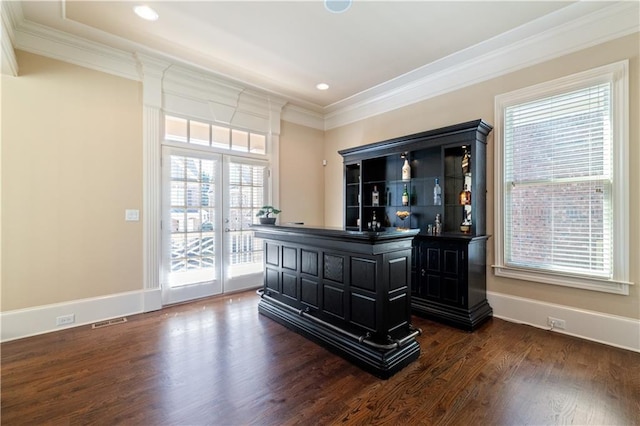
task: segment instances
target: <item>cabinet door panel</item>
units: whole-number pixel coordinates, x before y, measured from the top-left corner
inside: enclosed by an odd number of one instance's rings
[[[441,297],[445,301],[455,304],[461,304],[460,289],[459,281],[457,277],[451,278],[445,277],[442,281],[443,285],[443,289]]]
[[[298,269],[297,262],[297,249],[292,247],[286,247],[282,246],[282,267],[288,269],[295,271]]]
[[[430,298],[440,299],[441,295],[441,286],[442,280],[440,275],[427,274],[426,279],[426,291],[424,295]]]
[[[426,270],[431,271],[437,272],[441,271],[441,252],[439,248],[435,247],[426,247]]]
[[[341,319],[345,319],[344,306],[344,290],[339,288],[333,287],[325,284],[323,287],[323,294],[324,312],[331,314]]]
[[[364,295],[353,293],[351,296],[351,322],[355,324],[363,327],[371,331],[375,331],[377,327],[376,320],[376,302],[375,298]]]
[[[455,249],[443,249],[443,260],[444,258],[443,267],[443,273],[448,274],[454,275],[458,275],[460,271],[460,266],[459,261],[460,255],[460,251]]]
[[[297,276],[294,274],[283,272],[282,275],[282,294],[292,299],[297,300],[298,296]]]
[[[310,275],[318,277],[318,258],[319,256],[317,251],[314,251],[303,249],[301,251],[302,264],[301,267],[301,272]]]
[[[319,286],[317,281],[307,278],[302,277],[301,280],[301,301],[306,304],[316,308],[319,306],[318,293]]]

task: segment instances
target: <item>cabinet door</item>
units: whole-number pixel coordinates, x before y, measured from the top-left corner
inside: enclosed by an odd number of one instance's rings
[[[411,297],[418,296],[420,293],[420,286],[421,282],[420,280],[421,260],[420,258],[421,246],[420,242],[414,239],[413,244],[412,252],[411,277]]]
[[[451,305],[464,306],[466,299],[466,288],[465,284],[466,280],[465,251],[465,246],[454,243],[446,243],[441,246],[442,266],[442,274],[441,301]]]
[[[432,292],[435,285],[437,288],[437,283],[429,282],[438,279],[437,274],[434,275],[433,270],[429,272],[428,267],[429,261],[428,257],[430,253],[433,255],[430,244],[424,241],[414,240],[414,245],[412,255],[412,296],[420,298],[428,298],[430,287]]]
[[[466,287],[465,246],[461,244],[437,241],[417,241],[414,249],[417,262],[414,290],[412,294],[416,297],[454,306],[464,306],[466,301]]]

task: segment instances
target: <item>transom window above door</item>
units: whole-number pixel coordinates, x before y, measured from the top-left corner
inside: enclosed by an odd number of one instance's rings
[[[165,118],[165,140],[170,141],[187,143],[192,145],[205,146],[231,151],[266,155],[266,135],[263,134],[222,125],[214,124],[167,115]]]

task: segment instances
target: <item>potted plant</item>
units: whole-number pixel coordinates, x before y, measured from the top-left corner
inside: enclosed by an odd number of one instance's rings
[[[266,205],[261,207],[261,209],[257,212],[256,216],[260,218],[260,224],[267,224],[271,225],[275,224],[276,219],[275,215],[279,214],[282,211],[272,206]]]

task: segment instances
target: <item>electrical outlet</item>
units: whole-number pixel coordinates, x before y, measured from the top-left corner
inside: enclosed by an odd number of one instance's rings
[[[69,315],[58,316],[56,319],[56,325],[58,326],[71,324],[75,322],[75,314],[67,314]]]
[[[559,329],[563,330],[566,328],[566,324],[565,320],[552,317],[548,317],[547,321],[548,325],[551,329]]]

